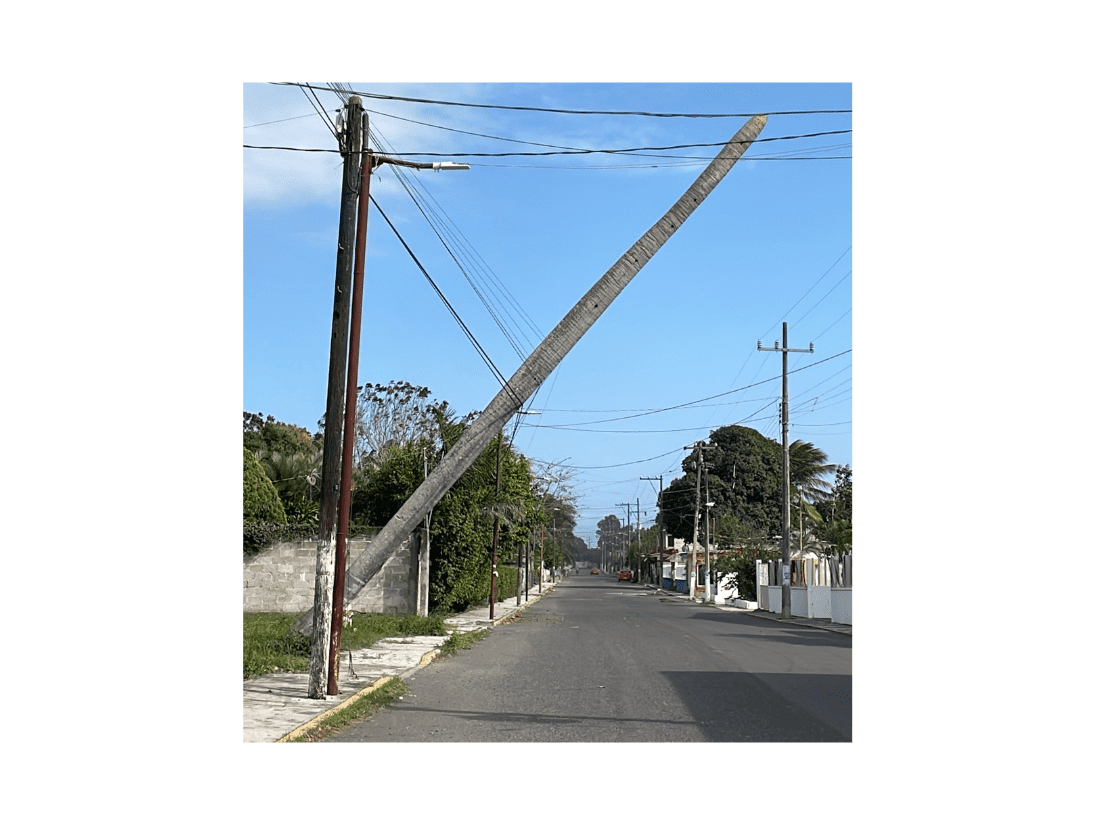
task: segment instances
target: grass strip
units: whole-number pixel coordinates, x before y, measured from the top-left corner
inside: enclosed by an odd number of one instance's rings
[[[481,630],[466,632],[455,632],[443,643],[439,649],[438,658],[454,656],[458,651],[469,649],[490,634],[490,628]]]
[[[365,720],[381,709],[400,699],[407,690],[406,684],[397,677],[383,677],[372,686],[352,696],[336,707],[321,715],[282,738],[279,742],[320,742],[348,726]]]
[[[308,672],[310,659],[310,641],[308,637],[291,631],[298,615],[274,613],[243,613],[243,665],[244,679],[274,672]],[[411,636],[445,636],[447,631],[442,615],[427,616],[366,613],[353,614],[351,626],[343,628],[341,650],[356,650],[370,647],[381,639]]]

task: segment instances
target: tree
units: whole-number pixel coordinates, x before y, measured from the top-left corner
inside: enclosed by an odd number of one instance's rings
[[[750,428],[732,425],[712,431],[707,444],[712,448],[704,451],[704,461],[708,470],[708,500],[714,502],[711,517],[716,524],[721,516],[728,513],[743,525],[768,535],[779,534],[781,527],[780,505],[782,462],[780,445]],[[699,470],[698,457],[695,452],[682,461],[683,477],[675,479],[663,490],[658,506],[668,535],[692,541],[696,505],[696,475]]]
[[[272,483],[252,452],[245,447],[243,451],[243,516],[245,521],[264,521],[282,523],[287,521],[283,506]]]
[[[321,436],[311,434],[304,428],[278,421],[271,416],[262,417],[262,413],[255,414],[243,411],[243,445],[256,454],[260,451],[270,454],[275,453],[287,456],[300,453],[311,454],[321,445]]]
[[[611,559],[624,550],[624,528],[618,517],[614,514],[608,514],[597,523],[597,546],[602,560]],[[601,560],[595,563],[601,564]]]
[[[823,515],[827,514],[828,518],[820,529],[820,537],[829,544],[836,553],[844,554],[852,551],[852,471],[850,465],[844,465],[836,469],[836,478],[831,499],[827,506],[822,506],[821,511]]]
[[[507,439],[501,439],[500,474],[496,475],[499,465],[499,441],[497,437],[433,509],[430,521],[430,610],[458,610],[487,598],[490,591],[491,557],[495,516],[499,521],[498,562],[515,563],[520,548],[532,537],[532,527],[542,522],[542,512],[535,492],[530,460],[514,451]],[[458,419],[446,403],[430,406],[435,419],[432,431],[402,445],[391,439],[378,455],[362,464],[355,476],[351,513],[354,524],[380,527],[388,521],[425,478],[426,466],[436,467],[442,453],[458,439],[469,418]],[[414,404],[421,396],[405,393],[408,402]],[[399,417],[396,409],[387,411],[395,418]]]
[[[389,451],[423,441],[437,445],[441,439],[440,428],[443,421],[452,421],[453,416],[447,402],[432,401],[429,388],[416,386],[404,381],[390,381],[387,385],[367,384],[359,391],[355,421],[355,470],[383,463]],[[474,416],[465,416],[465,423]]]
[[[322,461],[322,436],[312,436],[305,428],[277,421],[272,417],[243,411],[243,439],[245,448],[251,451],[271,481],[282,504],[284,514],[291,524],[318,525],[321,469]]]
[[[798,440],[789,445],[790,483],[807,501],[815,504],[828,500],[834,486],[823,478],[833,472],[838,465],[829,464],[826,453],[811,443]]]

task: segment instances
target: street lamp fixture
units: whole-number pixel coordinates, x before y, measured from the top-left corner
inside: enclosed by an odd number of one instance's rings
[[[439,162],[414,162],[388,156],[366,153],[370,160],[372,168],[376,168],[385,163],[409,168],[440,171],[465,170],[471,169],[468,164],[443,161]]]

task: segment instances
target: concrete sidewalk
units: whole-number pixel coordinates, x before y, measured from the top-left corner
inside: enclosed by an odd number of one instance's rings
[[[447,638],[439,636],[417,636],[382,640],[370,648],[342,652],[339,679],[339,695],[310,700],[307,695],[309,677],[307,673],[273,673],[243,681],[243,743],[279,742],[291,734],[304,730],[326,716],[372,691],[393,677],[406,678],[432,661]],[[530,587],[527,603],[522,595],[520,607],[516,597],[496,603],[492,620],[489,606],[477,607],[444,621],[451,632],[469,632],[498,625],[551,591],[555,583],[544,582],[541,594],[538,586]]]

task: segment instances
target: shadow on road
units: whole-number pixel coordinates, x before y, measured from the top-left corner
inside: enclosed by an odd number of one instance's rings
[[[816,742],[851,741],[852,716],[851,701],[851,677],[818,674],[695,672],[667,672],[662,674],[672,685],[677,694],[686,705],[708,741],[727,742]],[[786,697],[801,696],[805,704],[817,698],[819,707],[825,707],[827,716],[824,721],[816,710],[811,711]]]

